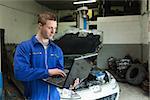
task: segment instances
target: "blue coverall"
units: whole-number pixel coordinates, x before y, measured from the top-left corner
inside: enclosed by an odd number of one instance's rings
[[[50,40],[47,49],[44,49],[43,45],[36,39],[35,34],[31,39],[23,42],[18,45],[15,52],[14,61],[14,74],[16,78],[17,79],[23,82],[25,89],[25,95],[28,99],[28,97],[32,100],[60,100],[60,96],[58,90],[57,92],[56,86],[52,85],[53,84],[48,84],[41,79],[47,78],[51,75],[48,74],[48,69],[58,68],[63,70],[64,68],[64,62],[63,53],[61,49],[54,43],[51,41]]]

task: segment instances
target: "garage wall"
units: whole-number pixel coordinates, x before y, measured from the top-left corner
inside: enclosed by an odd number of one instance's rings
[[[58,25],[58,34],[56,34],[56,38],[58,36],[60,36],[64,34],[64,30],[65,31],[71,28],[71,27],[76,25],[76,22],[59,22]]]
[[[97,20],[97,25],[98,29],[103,30],[104,32],[104,44],[140,44],[141,42],[141,33],[140,20],[140,16],[115,16],[113,17],[99,17]]]
[[[148,45],[149,41],[149,36],[148,29],[149,25],[148,27],[149,21],[148,23],[149,18],[147,4],[148,6],[147,1],[148,0],[144,0],[142,1],[141,12],[141,22],[142,36],[142,54],[143,62],[144,62],[148,61],[149,57],[148,55],[149,53],[149,43]]]
[[[121,58],[125,57],[125,55],[129,54],[133,59],[134,60],[135,58],[139,58],[137,59],[141,60],[141,50],[142,52],[141,47],[141,45],[139,44],[104,44],[104,45],[100,52],[99,51],[99,55],[97,60],[98,64],[98,68],[99,67],[103,69],[107,68],[107,59],[110,57],[114,57],[118,59]]]
[[[97,25],[97,29],[100,30],[104,31],[104,36],[103,41],[104,45],[102,49],[99,53],[98,60],[97,59],[98,65],[98,67],[105,68],[106,68],[107,64],[107,59],[112,56],[115,57],[119,58],[123,58],[126,54],[130,54],[133,58],[133,59],[138,58],[140,61],[142,58],[141,51],[142,53],[141,44],[142,40],[141,39],[141,29],[140,14],[138,17],[138,15],[136,16],[123,16],[105,17],[99,17],[98,16],[97,21],[91,22],[87,22],[91,25]],[[69,29],[70,26],[73,26],[77,24],[74,22],[62,22],[58,24],[58,35],[64,34],[63,33],[63,31],[67,29]]]
[[[60,36],[65,33],[62,33],[66,30],[67,30],[73,27],[76,27],[76,22],[59,22],[58,25],[58,32],[57,36]],[[97,21],[88,21],[88,23],[87,21],[88,25],[97,25]]]
[[[48,10],[48,9],[40,5],[33,0],[0,0],[0,28],[4,28],[5,30],[5,42],[8,43],[18,43],[22,41],[22,40],[26,40],[30,38],[31,38],[32,35],[35,34],[36,28],[36,18],[37,13],[42,12],[40,11]]]
[[[101,68],[106,68],[107,64],[107,62],[106,62],[109,57],[122,58],[126,55],[129,54],[133,59],[138,58],[140,61],[141,59],[141,51],[142,53],[141,44],[141,31],[140,16],[138,15],[134,15],[136,16],[123,16],[105,17],[99,17],[97,20],[98,29],[103,30],[104,32],[104,45],[100,53],[99,52],[98,63],[99,61],[98,66]]]
[[[145,15],[141,16],[141,20],[142,32],[142,54],[143,62],[149,61],[148,60],[148,56],[149,52],[148,45],[148,37],[149,39],[148,32],[148,17],[146,13]]]

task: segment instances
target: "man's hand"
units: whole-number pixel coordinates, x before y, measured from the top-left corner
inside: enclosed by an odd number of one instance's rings
[[[74,88],[80,84],[80,82],[79,78],[76,78],[72,86],[71,84],[69,89],[74,90],[72,89],[76,89]]]
[[[53,76],[54,75],[62,75],[60,76],[65,77],[66,76],[65,72],[57,68],[53,69],[48,69],[48,71],[49,75]]]

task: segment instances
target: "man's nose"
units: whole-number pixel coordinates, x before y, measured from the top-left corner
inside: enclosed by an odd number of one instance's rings
[[[53,30],[52,28],[51,33],[54,34],[55,32],[54,28]]]

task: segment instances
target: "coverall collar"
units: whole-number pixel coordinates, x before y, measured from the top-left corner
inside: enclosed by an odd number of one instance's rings
[[[40,43],[41,44],[38,40],[37,39],[35,34],[32,38],[33,45],[38,44]],[[52,44],[52,42],[49,38],[49,44],[48,45]]]

